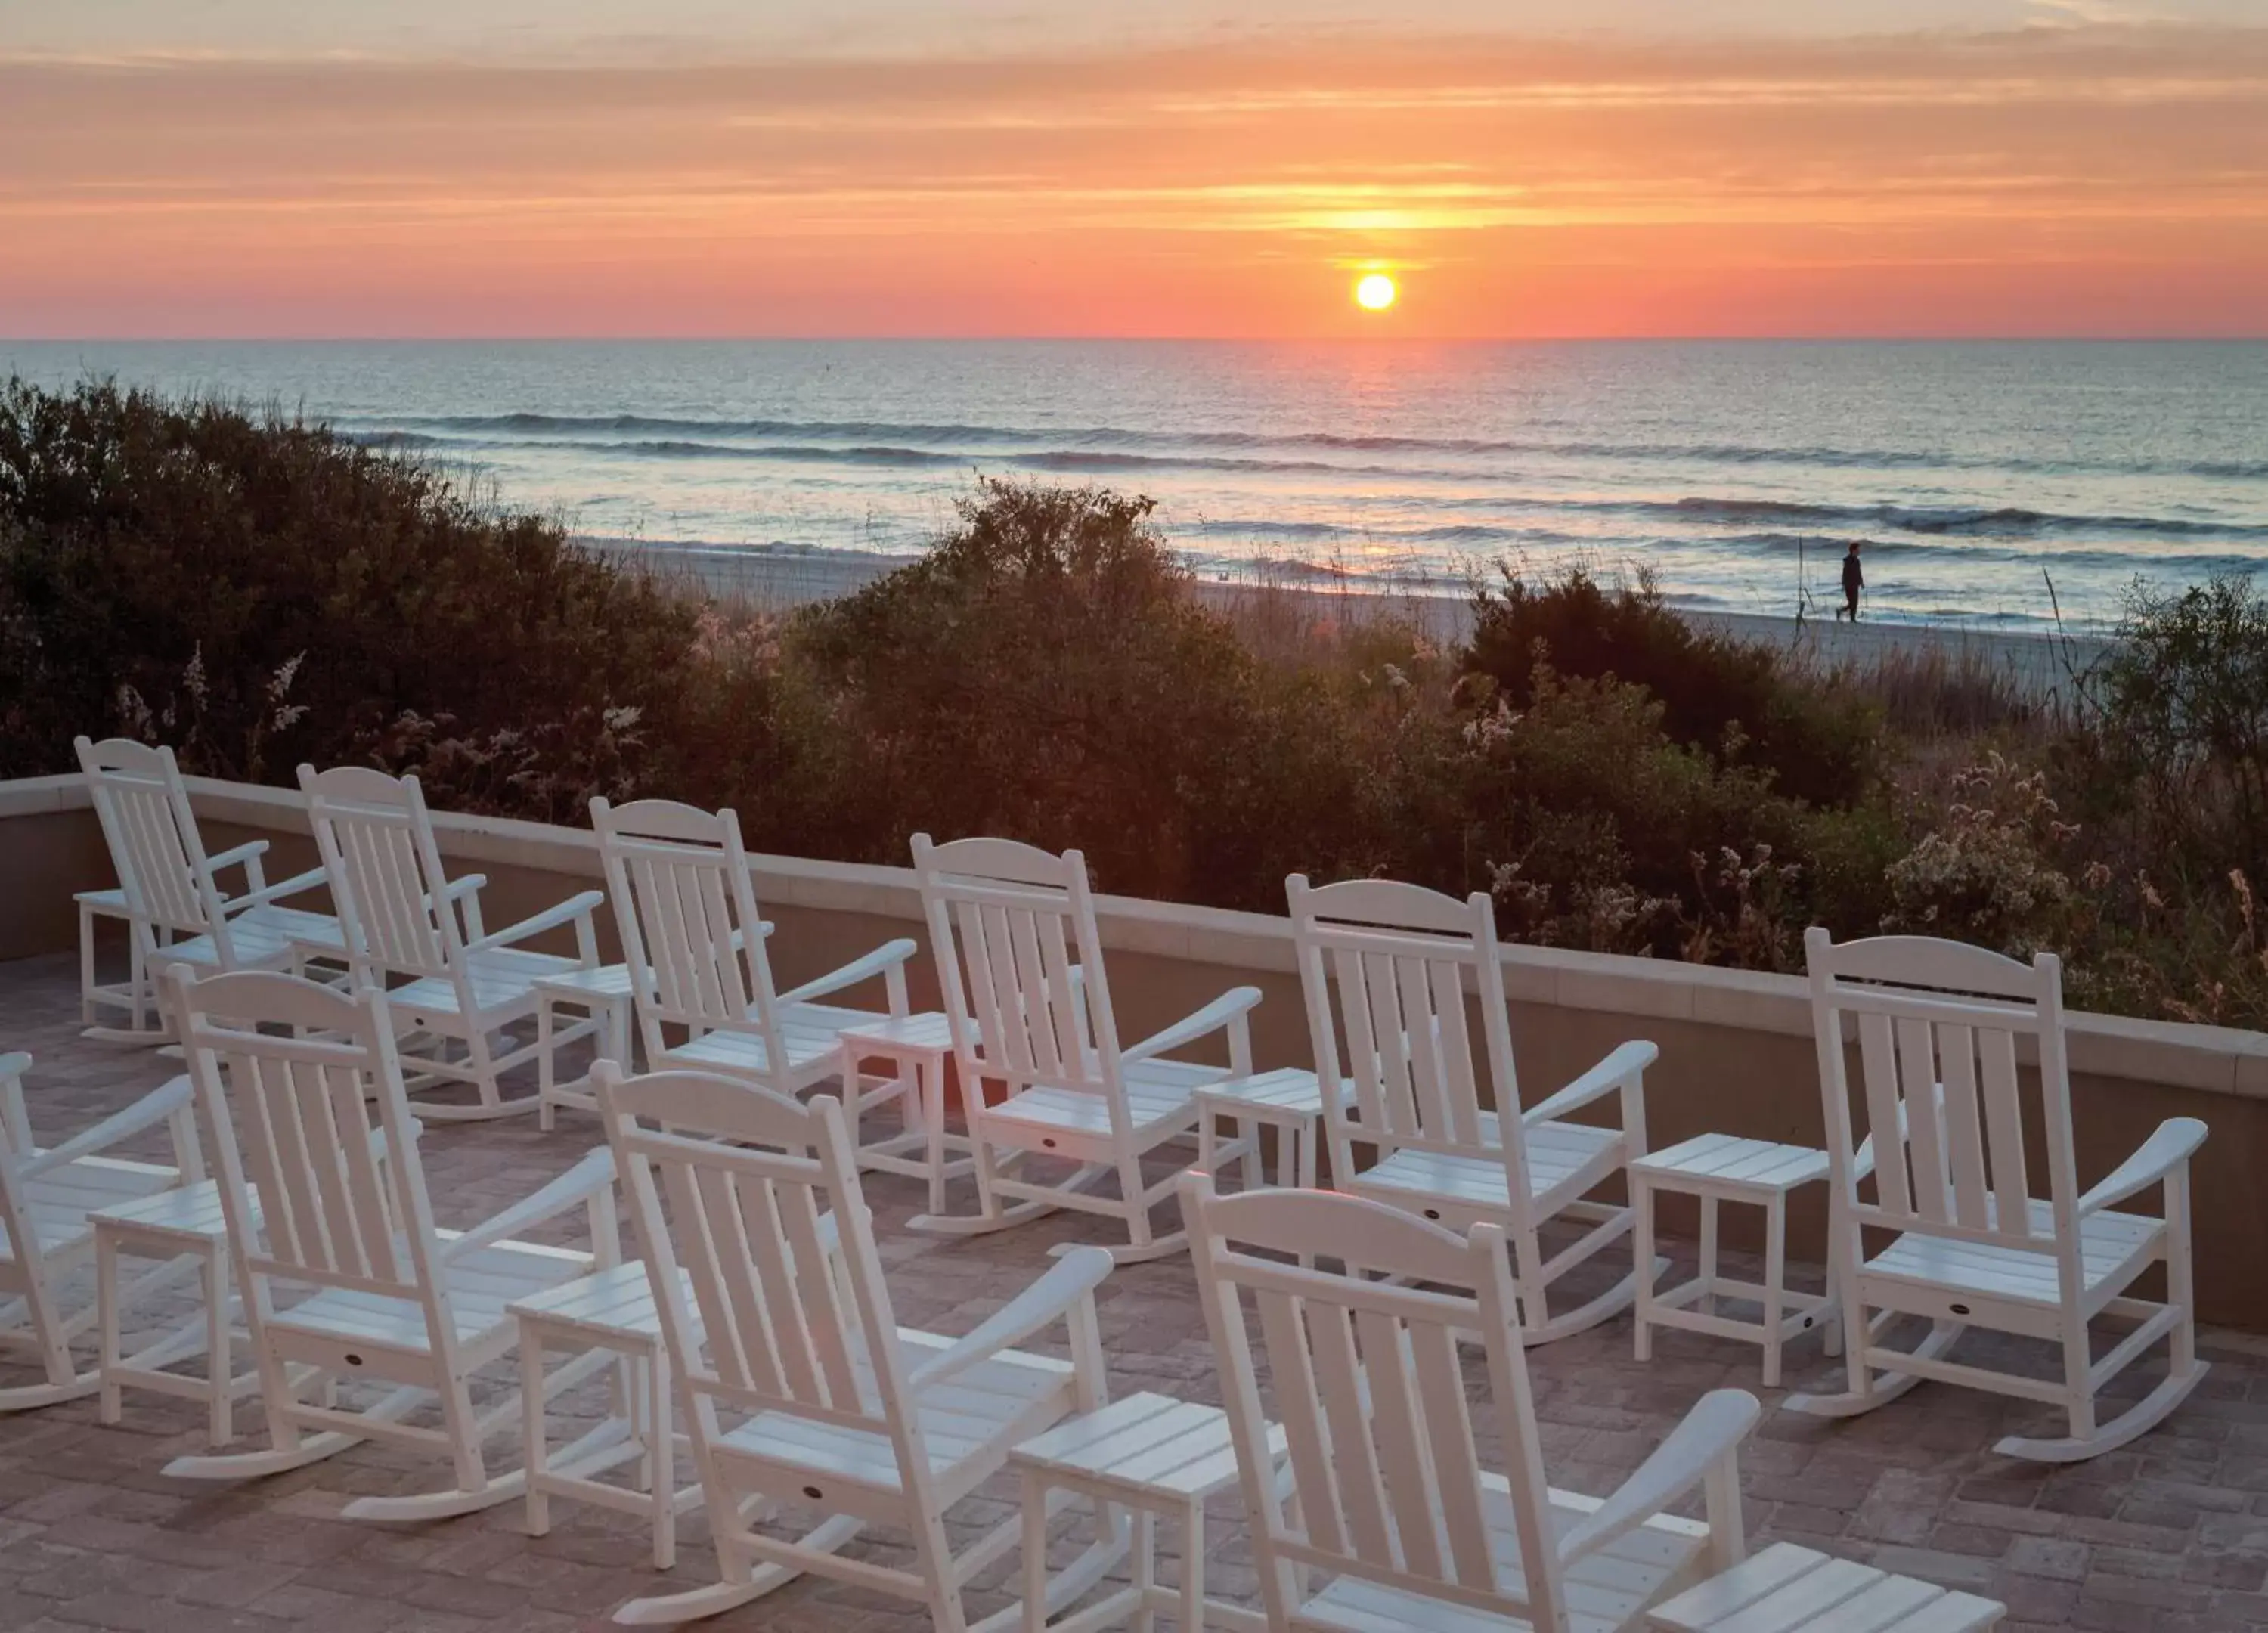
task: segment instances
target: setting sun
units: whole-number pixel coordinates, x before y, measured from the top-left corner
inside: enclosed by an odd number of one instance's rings
[[[1386,274],[1374,272],[1362,276],[1355,285],[1354,297],[1358,304],[1366,310],[1375,312],[1383,311],[1392,306],[1399,297],[1395,282]]]

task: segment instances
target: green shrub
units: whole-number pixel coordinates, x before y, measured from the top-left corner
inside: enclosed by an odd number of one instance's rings
[[[193,768],[225,776],[288,776],[293,761],[368,758],[405,715],[450,718],[449,732],[466,743],[637,708],[657,741],[673,735],[695,612],[650,585],[569,547],[556,522],[482,508],[431,469],[348,443],[325,429],[216,403],[177,403],[101,384],[50,394],[13,380],[0,394],[0,776],[63,769],[73,734],[141,730],[177,743]]]
[[[2236,574],[2178,591],[2159,590],[2138,580],[2130,592],[2120,640],[2094,673],[2093,696],[2098,709],[2093,730],[2069,759],[2099,796],[2092,802],[2101,815],[2138,820],[2162,864],[2186,864],[2217,876],[2235,866],[2256,877],[2268,877],[2268,604],[2248,576]]]
[[[1727,912],[1740,917],[1737,892],[1756,883],[1724,878],[1723,857],[1735,857],[1734,875],[1752,866],[1771,870],[1773,892],[1793,886],[1803,828],[1801,807],[1771,791],[1768,776],[1753,767],[1726,764],[1663,733],[1664,702],[1616,677],[1562,679],[1548,664],[1532,669],[1527,708],[1495,697],[1466,724],[1470,781],[1462,802],[1481,833],[1492,887],[1513,931],[1531,939],[1615,951],[1677,953]]]
[[[916,563],[799,619],[791,641],[827,701],[826,729],[858,752],[839,764],[832,850],[895,859],[912,830],[948,837],[997,833],[1052,849],[1083,848],[1106,889],[1184,899],[1240,901],[1247,893],[1254,842],[1239,817],[1256,739],[1270,727],[1255,691],[1253,662],[1225,622],[1189,597],[1187,577],[1149,524],[1150,500],[988,479],[962,507],[962,526]]]
[[[1876,778],[1880,717],[1861,700],[1797,673],[1778,651],[1697,627],[1668,607],[1650,573],[1609,590],[1580,566],[1544,583],[1533,582],[1506,567],[1498,585],[1480,587],[1473,597],[1474,629],[1468,665],[1491,678],[1516,707],[1533,695],[1539,666],[1567,678],[1615,678],[1646,689],[1662,702],[1662,726],[1672,740],[1768,771],[1781,791],[1818,805],[1848,805],[1862,798]]]

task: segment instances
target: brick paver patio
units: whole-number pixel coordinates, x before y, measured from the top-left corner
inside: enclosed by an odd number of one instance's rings
[[[337,1518],[353,1497],[441,1484],[443,1470],[406,1453],[364,1445],[311,1469],[236,1488],[188,1484],[158,1472],[169,1456],[202,1446],[202,1408],[132,1394],[122,1424],[99,1426],[92,1400],[0,1420],[0,1628],[246,1630],[541,1629],[603,1626],[615,1606],[666,1584],[714,1580],[704,1525],[689,1519],[672,1578],[650,1570],[643,1527],[627,1518],[557,1502],[550,1536],[524,1537],[519,1504],[421,1528],[382,1528]],[[2150,1629],[2154,1633],[2268,1628],[2268,1346],[2213,1333],[2204,1344],[2217,1370],[2172,1422],[2124,1452],[2062,1470],[2011,1461],[1990,1451],[1998,1437],[2042,1415],[2022,1404],[1929,1385],[1869,1418],[1837,1424],[1768,1409],[1742,1459],[1752,1540],[1786,1538],[2006,1600],[2011,1629]],[[1660,1334],[1652,1365],[1633,1362],[1628,1319],[1530,1354],[1553,1483],[1603,1493],[1638,1462],[1695,1398],[1716,1386],[1758,1387],[1754,1349],[1681,1334]],[[55,957],[0,965],[0,1048],[33,1050],[32,1115],[47,1130],[75,1130],[179,1070],[153,1053],[80,1041],[71,961]],[[1048,1248],[1088,1230],[1062,1217],[990,1238],[947,1242],[900,1229],[919,1202],[913,1182],[871,1176],[867,1187],[902,1321],[961,1333],[1046,1268]],[[1114,1387],[1214,1400],[1213,1366],[1185,1259],[1120,1270],[1100,1295]],[[429,1129],[423,1151],[443,1224],[467,1224],[534,1188],[598,1142],[595,1125],[571,1115],[549,1136],[528,1118]],[[867,1593],[808,1579],[708,1626],[849,1633],[928,1626],[924,1610]],[[1207,1540],[1214,1592],[1249,1599],[1255,1587],[1240,1522],[1232,1511]],[[1792,1384],[1836,1377],[1809,1344],[1791,1351]],[[1006,1488],[960,1511],[974,1530],[1009,1513]],[[971,1600],[977,1615],[1003,1605],[1012,1558]],[[886,1537],[873,1556],[905,1555]]]

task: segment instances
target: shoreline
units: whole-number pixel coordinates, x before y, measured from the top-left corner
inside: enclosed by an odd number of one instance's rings
[[[2027,690],[2051,698],[2111,645],[2106,635],[1994,628],[1969,623],[1857,622],[1681,607],[1671,608],[1694,626],[1749,642],[1793,649],[1827,667],[1878,663],[1892,653],[1930,655],[2006,671]],[[879,552],[755,546],[687,545],[578,536],[573,544],[712,596],[779,610],[851,593],[918,557]],[[1415,623],[1444,644],[1467,640],[1473,626],[1465,587],[1429,580],[1376,581],[1361,588],[1319,585],[1305,576],[1263,563],[1248,577],[1199,577],[1194,588],[1205,602],[1228,611],[1257,597],[1290,598],[1317,622],[1358,623],[1385,616]]]

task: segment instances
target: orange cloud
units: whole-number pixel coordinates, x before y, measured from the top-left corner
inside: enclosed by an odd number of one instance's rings
[[[2083,26],[1988,35],[1641,45],[1491,39],[959,62],[807,62],[622,69],[360,62],[0,62],[0,332],[24,334],[1156,334],[2268,333],[2268,30]],[[1404,301],[1385,320],[1356,313],[1346,298],[1349,268],[1377,261],[1404,269]]]

